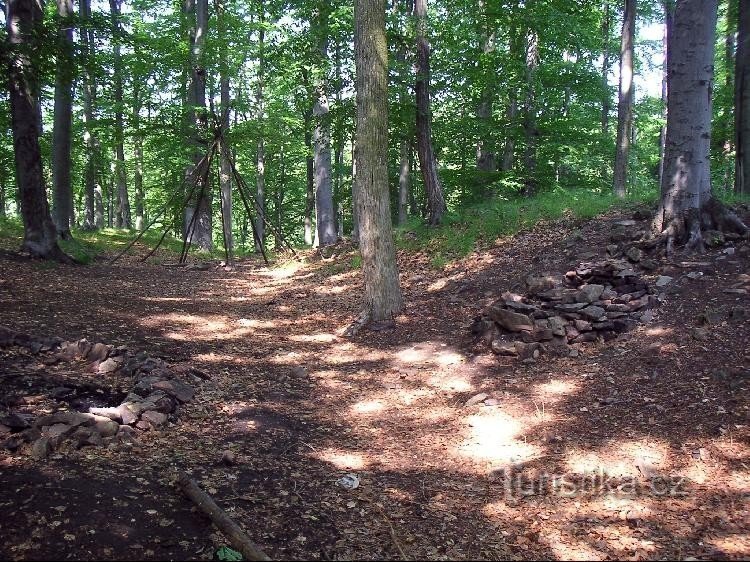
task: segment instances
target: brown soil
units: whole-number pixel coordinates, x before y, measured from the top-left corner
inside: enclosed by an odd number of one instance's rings
[[[188,271],[130,261],[79,267],[0,258],[0,324],[30,333],[124,345],[174,362],[191,364],[212,376],[191,403],[181,407],[177,424],[144,435],[135,447],[83,448],[36,461],[24,453],[0,452],[0,559],[208,559],[226,541],[172,484],[177,470],[187,470],[272,558],[330,559],[369,558],[448,559],[594,559],[745,558],[750,556],[749,326],[741,311],[750,312],[748,294],[723,290],[749,287],[750,246],[738,241],[731,256],[719,249],[666,264],[656,273],[674,277],[655,320],[612,342],[582,346],[580,357],[543,357],[533,365],[491,355],[466,329],[474,316],[506,290],[518,289],[528,273],[563,272],[583,260],[603,257],[614,215],[585,223],[557,222],[515,236],[438,272],[428,268],[429,256],[401,255],[400,264],[406,307],[393,329],[362,332],[351,341],[336,335],[360,313],[360,271],[347,271],[350,254],[272,270],[247,260],[233,270]],[[62,380],[75,387],[72,377],[12,348],[0,354],[0,391],[15,398],[13,411],[35,413],[51,407],[45,393]],[[121,389],[89,377],[79,394],[118,400]],[[335,485],[345,473],[355,473],[362,483],[353,491]],[[463,404],[481,391],[498,400],[497,406]],[[223,450],[234,451],[238,464],[221,463]]]

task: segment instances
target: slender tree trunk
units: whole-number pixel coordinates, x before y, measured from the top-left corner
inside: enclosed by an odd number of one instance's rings
[[[746,0],[740,0],[738,7],[738,28],[737,51],[735,57],[735,147],[736,152],[735,163],[735,191],[739,194],[750,194],[750,7]]]
[[[80,0],[79,11],[81,22],[81,36],[82,52],[84,60],[83,67],[84,76],[83,85],[83,105],[84,155],[84,230],[94,230],[102,227],[102,221],[97,222],[95,195],[97,170],[96,158],[97,144],[94,134],[94,102],[96,87],[93,68],[94,48],[93,32],[91,28],[91,21],[90,0]]]
[[[416,101],[416,122],[418,151],[423,182],[427,196],[429,212],[429,225],[436,225],[440,223],[446,208],[443,190],[437,170],[437,165],[432,142],[430,98],[430,47],[427,37],[427,0],[415,0],[415,10],[417,34],[417,74],[415,83]]]
[[[398,223],[399,226],[406,224],[408,216],[408,202],[410,187],[410,179],[409,175],[410,169],[410,143],[407,139],[403,138],[400,144],[399,188]]]
[[[60,239],[71,239],[70,218],[73,212],[73,194],[71,180],[72,92],[73,70],[73,26],[72,22],[73,10],[72,0],[57,0],[57,10],[61,26],[58,32],[60,41],[56,71],[52,159],[53,191],[53,217]]]
[[[16,181],[18,188],[18,195],[24,227],[24,238],[21,249],[32,256],[68,262],[72,260],[58,247],[56,230],[51,216],[45,190],[40,148],[38,140],[39,106],[37,102],[39,70],[30,54],[40,47],[42,13],[39,4],[33,0],[8,0],[6,7],[6,20],[9,52],[8,61],[8,79],[15,161]]]
[[[616,196],[623,198],[626,193],[629,149],[633,123],[633,102],[634,98],[633,81],[634,68],[633,63],[636,8],[636,0],[625,0],[625,9],[623,20],[620,55],[620,69],[618,115],[618,123],[614,172],[613,189]]]
[[[314,241],[313,228],[313,214],[315,210],[314,166],[314,161],[312,155],[312,135],[311,130],[312,110],[306,110],[304,117],[304,128],[305,126],[304,139],[305,145],[307,149],[306,164],[306,187],[305,200],[304,223],[304,243],[307,245],[312,245]]]
[[[256,95],[257,109],[257,119],[260,133],[258,138],[256,152],[256,219],[255,228],[259,240],[255,240],[255,251],[260,253],[265,241],[265,185],[266,175],[265,166],[264,95],[265,63],[265,31],[262,27],[259,32],[258,45],[258,78]],[[259,1],[259,20],[262,26],[265,20],[265,10],[263,0]]]
[[[357,185],[356,179],[357,175],[356,140],[356,133],[352,136],[351,143],[352,165],[352,239],[355,244],[359,244],[359,209],[357,203],[357,197],[356,193]]]
[[[662,116],[664,123],[660,130],[659,173],[659,183],[660,189],[665,185],[663,180],[664,162],[666,135],[667,109],[668,79],[668,35],[669,31],[673,26],[673,10],[667,3],[663,2],[665,19],[662,42],[663,57],[662,84],[662,88],[661,97],[663,105]]]
[[[141,86],[134,81],[133,90],[133,112],[132,116],[133,138],[133,148],[135,164],[134,177],[135,199],[135,229],[140,232],[144,229],[145,197],[143,183],[143,137],[140,128],[140,113],[142,104],[141,93]]]
[[[223,236],[228,265],[232,265],[234,261],[234,249],[232,204],[232,170],[229,155],[230,151],[228,146],[225,146],[226,136],[230,127],[230,107],[231,103],[226,41],[222,41],[219,48],[220,98],[220,107],[222,124],[221,151],[219,156],[220,160],[220,187],[221,209]],[[226,30],[226,8],[223,0],[217,0],[216,5],[218,33],[219,37],[224,37]]]
[[[506,110],[506,118],[508,125],[506,130],[506,134],[503,153],[502,170],[507,171],[512,170],[514,162],[515,142],[513,132],[518,115],[518,109],[515,91],[509,90],[509,98]]]
[[[116,228],[132,228],[126,176],[124,150],[123,88],[123,66],[121,54],[121,39],[122,31],[120,22],[121,6],[121,0],[110,0],[110,7],[113,30],[114,88],[115,114],[115,174],[117,186],[117,209],[115,223]]]
[[[330,115],[327,93],[327,81],[324,76],[316,85],[313,115],[315,126],[313,138],[314,148],[314,183],[317,237],[319,245],[323,246],[335,244],[337,240],[337,236],[331,179],[331,160]],[[328,16],[331,8],[327,0],[322,0],[318,6],[318,16],[315,25],[318,36],[318,56],[323,68],[327,67],[328,59],[328,45],[329,39]]]
[[[476,113],[477,120],[479,124],[479,139],[477,144],[476,163],[477,170],[484,172],[496,172],[496,157],[492,139],[493,131],[492,115],[495,95],[496,69],[492,63],[492,56],[495,46],[495,32],[494,19],[490,15],[487,4],[489,0],[479,0],[479,10],[482,20],[479,26],[482,44],[480,66],[482,70],[482,87]]]
[[[7,215],[6,214],[6,201],[7,197],[6,192],[6,182],[4,174],[0,174],[0,219],[5,219]]]
[[[610,92],[608,82],[608,78],[611,64],[610,59],[610,27],[611,23],[610,6],[609,1],[605,0],[604,5],[604,14],[602,24],[603,52],[602,73],[602,96],[601,127],[602,133],[605,138],[609,135]]]
[[[282,141],[279,151],[279,179],[275,195],[276,230],[274,234],[275,238],[275,249],[280,251],[283,247],[283,241],[281,237],[283,222],[283,205],[286,188],[286,170],[285,147]]]
[[[524,196],[529,197],[535,195],[538,188],[537,173],[536,169],[537,165],[537,140],[538,134],[536,118],[536,75],[539,63],[539,56],[538,35],[534,30],[529,30],[527,37],[525,70],[526,74],[526,95],[524,111],[524,134],[525,138],[524,157],[525,176],[524,183]]]
[[[344,234],[343,227],[344,218],[343,203],[343,182],[345,130],[344,129],[344,114],[342,110],[342,94],[343,88],[341,54],[341,43],[337,40],[335,51],[335,82],[336,115],[334,131],[334,175],[333,198],[338,210],[336,223],[337,237],[342,238]]]
[[[355,47],[357,107],[356,154],[357,163],[356,191],[357,205],[359,212],[359,235],[365,293],[365,310],[373,321],[385,321],[393,319],[401,310],[402,302],[391,222],[387,162],[388,145],[387,44],[385,30],[385,2],[381,0],[355,0]]]
[[[747,228],[712,196],[710,173],[711,93],[718,0],[684,0],[676,4],[674,15],[674,29],[669,31],[668,66],[669,73],[668,96],[668,116],[663,191],[661,203],[654,222],[654,228],[666,238],[667,252],[671,253],[674,242],[685,242],[687,249],[703,250],[702,228],[711,228],[747,233]]]

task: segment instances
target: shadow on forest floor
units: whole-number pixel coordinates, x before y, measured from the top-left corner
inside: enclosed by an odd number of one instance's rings
[[[750,555],[749,481],[748,323],[729,320],[731,309],[748,306],[748,295],[723,293],[747,272],[750,256],[747,242],[738,243],[731,257],[716,250],[687,265],[664,263],[659,272],[676,279],[654,321],[612,342],[582,346],[579,357],[543,357],[533,365],[496,357],[473,342],[466,326],[483,307],[531,273],[565,271],[583,259],[604,255],[613,215],[584,223],[555,222],[521,233],[440,271],[428,268],[428,256],[404,254],[399,258],[406,308],[391,330],[361,333],[351,341],[336,335],[359,312],[360,272],[339,269],[351,256],[270,270],[246,261],[233,271],[186,271],[128,262],[113,266],[37,268],[36,264],[0,260],[0,323],[31,332],[126,345],[177,362],[189,362],[212,374],[212,380],[173,427],[144,436],[137,450],[82,450],[70,457],[39,463],[23,456],[7,456],[2,462],[0,501],[14,509],[0,518],[7,539],[0,552],[4,558],[209,558],[220,541],[166,482],[174,467],[187,469],[273,558],[587,559],[740,558]],[[720,317],[699,341],[692,331],[707,308]],[[129,517],[136,542],[123,540],[107,522]],[[360,487],[349,492],[334,482],[349,471],[360,477]],[[64,481],[69,481],[53,500],[34,491]],[[235,451],[239,464],[229,467],[218,462],[224,449]],[[477,393],[487,393],[491,404],[465,405]],[[86,508],[106,499],[108,516]],[[707,273],[695,280],[686,276],[693,270]],[[173,522],[159,527],[149,517]]]

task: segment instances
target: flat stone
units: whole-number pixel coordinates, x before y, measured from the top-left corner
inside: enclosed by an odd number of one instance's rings
[[[739,288],[732,288],[728,289],[724,289],[722,292],[725,294],[743,295],[747,295],[748,294],[748,290],[747,289]]]
[[[586,332],[579,335],[570,341],[572,343],[587,343],[596,341],[598,337],[597,332],[592,331],[590,332]]]
[[[512,332],[518,332],[526,330],[531,331],[533,326],[529,317],[523,314],[517,313],[496,306],[492,306],[488,312],[488,316],[502,327]]]
[[[601,296],[605,288],[603,285],[595,284],[588,284],[581,287],[575,297],[576,302],[581,303],[591,303],[597,301]]]
[[[31,449],[31,457],[37,460],[42,460],[46,458],[53,450],[50,441],[47,437],[41,437],[34,442]]]
[[[98,361],[102,362],[106,360],[109,355],[111,350],[111,346],[108,346],[102,343],[95,343],[91,348],[86,355],[86,359],[89,361]]]
[[[136,428],[142,431],[148,431],[152,429],[152,425],[147,421],[142,419],[138,421],[135,425]]]
[[[188,385],[176,379],[160,381],[153,384],[154,389],[162,390],[179,401],[184,403],[189,401],[195,396],[195,390]]]
[[[156,390],[144,399],[141,405],[143,411],[150,410],[165,413],[171,413],[174,409],[174,401],[165,392]]]
[[[567,323],[564,319],[558,316],[554,316],[548,319],[548,323],[549,327],[552,331],[553,335],[558,336],[564,336]]]
[[[586,307],[588,305],[585,303],[572,303],[570,304],[559,304],[554,306],[554,309],[564,312],[577,312]]]
[[[515,301],[505,301],[505,305],[509,308],[516,311],[525,312],[532,312],[538,308],[532,305],[521,302]]]
[[[146,411],[141,414],[141,419],[146,421],[150,423],[153,427],[159,427],[166,424],[168,418],[164,413],[153,411]]]
[[[86,427],[79,427],[70,437],[71,441],[75,442],[78,448],[88,445],[95,446],[101,445],[102,437],[95,429]]]
[[[100,408],[96,407],[89,407],[89,413],[98,416],[105,417],[118,422],[122,420],[122,414],[119,407],[104,407]]]
[[[107,374],[115,372],[122,364],[122,360],[118,358],[110,358],[103,361],[99,364],[97,372],[101,374]]]
[[[469,407],[477,404],[484,401],[489,396],[485,393],[478,393],[470,398],[465,402],[464,406]]]
[[[75,427],[92,423],[93,417],[89,414],[85,414],[78,412],[66,411],[62,411],[48,415],[42,416],[36,419],[34,423],[34,427],[38,427],[51,426],[55,424],[63,424],[70,425]]]
[[[591,331],[592,329],[592,325],[590,322],[583,320],[575,320],[574,323],[575,329],[579,331],[580,332],[584,332]]]
[[[112,437],[117,434],[120,424],[113,420],[105,417],[98,417],[93,427],[100,435],[104,438]]]
[[[589,306],[582,309],[578,312],[585,318],[591,320],[596,320],[604,316],[606,311],[602,308],[597,306]]]
[[[548,328],[544,328],[542,329],[538,329],[533,332],[534,340],[537,341],[549,341],[553,339],[554,335],[552,331]]]
[[[637,322],[631,319],[627,318],[613,320],[612,324],[615,332],[619,333],[623,333],[632,330],[637,326]]]
[[[632,246],[625,251],[625,256],[632,262],[640,262],[644,255],[643,251],[635,246]]]
[[[126,425],[130,425],[136,422],[140,414],[144,410],[140,403],[128,402],[120,405],[117,409],[119,413],[121,422]]]
[[[658,262],[650,258],[643,258],[640,262],[640,266],[644,269],[648,271],[652,271],[657,269],[659,265]]]
[[[659,276],[655,283],[656,288],[657,287],[663,287],[669,284],[673,279],[672,277],[663,275]]]
[[[30,423],[25,419],[21,416],[17,414],[10,414],[1,418],[0,419],[0,423],[14,430],[22,430],[30,427]]]
[[[505,356],[513,356],[518,355],[513,342],[509,342],[502,340],[497,339],[492,341],[491,345],[491,349],[494,354]]]

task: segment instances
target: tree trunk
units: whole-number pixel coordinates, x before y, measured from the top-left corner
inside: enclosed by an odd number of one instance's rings
[[[22,219],[24,224],[24,238],[21,249],[32,256],[66,262],[73,261],[58,247],[56,229],[51,217],[45,189],[40,148],[38,138],[39,111],[38,98],[39,70],[30,54],[40,48],[42,13],[39,4],[34,0],[8,0],[6,7],[6,21],[9,52],[8,61],[8,79],[15,162],[16,180]]]
[[[115,228],[132,228],[126,177],[124,150],[123,90],[123,76],[121,50],[121,39],[122,31],[120,22],[121,6],[121,0],[110,0],[110,5],[113,33],[114,98],[115,104],[115,174],[117,189],[117,208],[115,222]]]
[[[613,185],[614,194],[621,198],[626,195],[628,160],[633,118],[633,101],[634,97],[633,84],[633,63],[634,41],[636,9],[636,0],[626,0],[621,39],[620,60],[619,96],[618,107],[618,123]]]
[[[538,135],[536,119],[536,75],[539,63],[539,56],[538,35],[534,30],[529,30],[527,39],[525,69],[526,77],[526,95],[524,111],[524,134],[525,138],[524,159],[525,174],[524,183],[524,195],[528,197],[533,196],[538,188],[538,182],[536,177],[537,157],[536,153],[537,149],[536,145]]]
[[[327,82],[323,71],[323,78],[316,84],[313,114],[315,125],[313,138],[314,148],[314,185],[317,235],[319,246],[335,244],[337,240],[336,221],[331,178],[331,158],[330,115],[327,94]],[[319,11],[315,26],[318,36],[318,56],[323,68],[327,67],[328,51],[328,16],[330,9],[329,1],[325,0],[319,3]]]
[[[663,105],[662,117],[664,121],[664,125],[660,128],[659,165],[659,183],[660,189],[665,185],[663,179],[666,132],[667,108],[668,76],[668,35],[673,26],[673,10],[665,1],[663,4],[665,19],[662,42],[663,57],[662,82],[662,88],[661,97]]]
[[[84,76],[83,85],[83,107],[84,153],[84,230],[93,230],[103,227],[102,215],[97,219],[96,197],[95,192],[97,185],[97,166],[96,161],[97,143],[94,134],[94,100],[96,92],[96,87],[93,67],[94,47],[93,32],[91,26],[91,20],[90,0],[80,0],[79,11],[81,22],[81,36],[82,52],[84,60],[83,67]],[[101,205],[101,192],[99,197]]]
[[[208,11],[207,0],[186,0],[185,9],[192,26],[190,33],[190,62],[191,66],[190,79],[187,88],[187,102],[190,107],[189,112],[192,122],[190,126],[190,143],[193,149],[193,163],[185,173],[196,183],[195,195],[185,212],[185,238],[192,244],[205,251],[213,250],[211,201],[209,185],[202,185],[202,179],[195,169],[204,155],[202,140],[206,133],[208,121],[206,113],[206,81],[204,61],[208,19]],[[195,213],[198,215],[193,224],[191,233],[187,230]]]
[[[486,172],[496,172],[496,157],[492,139],[493,129],[492,118],[496,79],[496,70],[493,64],[492,54],[495,47],[495,30],[494,19],[490,15],[487,4],[488,0],[480,0],[479,9],[482,20],[480,24],[481,48],[480,62],[482,85],[479,103],[476,111],[476,115],[479,126],[479,139],[477,145],[476,166],[479,171]]]
[[[71,138],[72,120],[73,42],[73,26],[72,22],[73,10],[72,0],[57,0],[57,12],[60,19],[59,40],[60,46],[56,68],[56,77],[54,103],[54,115],[52,159],[53,193],[53,217],[60,239],[71,239],[70,218],[73,212],[73,195],[71,181]]]
[[[610,27],[611,21],[609,0],[605,0],[604,5],[604,12],[602,24],[603,51],[602,74],[602,92],[601,129],[605,139],[609,133],[610,92],[608,82],[608,78],[610,67]]]
[[[427,0],[415,0],[415,8],[417,39],[417,54],[415,87],[416,97],[416,118],[417,142],[421,173],[427,196],[429,212],[429,225],[436,225],[440,223],[446,210],[446,205],[442,187],[437,169],[437,165],[432,142],[430,98],[430,47],[427,37]]]
[[[255,240],[255,252],[261,252],[265,242],[265,185],[266,175],[265,168],[264,109],[265,38],[265,29],[261,28],[259,32],[258,47],[258,78],[256,94],[257,110],[257,117],[259,132],[256,151],[256,209],[255,228],[258,239]],[[259,20],[262,26],[265,19],[263,0],[259,4]]]
[[[735,191],[739,194],[750,194],[750,7],[746,1],[741,0],[738,7],[738,28],[737,51],[735,57],[735,147],[736,152],[735,163]]]
[[[276,230],[274,234],[275,238],[275,249],[280,251],[283,247],[283,239],[281,238],[283,223],[283,203],[286,190],[286,172],[285,149],[283,141],[279,150],[279,179],[275,195]]]
[[[388,51],[385,30],[385,3],[381,0],[355,0],[355,44],[357,120],[356,137],[357,182],[356,195],[359,214],[359,238],[365,294],[365,311],[373,321],[391,321],[401,310],[402,302],[391,222],[387,164],[388,144],[388,99],[387,88],[388,66]]]
[[[226,42],[222,41],[220,45],[219,61],[220,83],[220,106],[222,125],[221,151],[219,156],[220,160],[220,195],[223,238],[228,265],[232,265],[234,261],[234,250],[232,204],[232,171],[229,156],[230,151],[228,146],[224,146],[230,126],[230,84],[228,75]],[[226,28],[225,13],[225,6],[223,0],[218,0],[216,4],[218,33],[219,37],[224,37]]]
[[[669,30],[668,63],[668,115],[662,199],[654,223],[654,228],[667,242],[667,252],[671,254],[674,242],[685,243],[687,249],[703,250],[702,228],[747,232],[747,228],[712,196],[710,173],[711,93],[718,0],[684,0],[676,4],[673,30]]]
[[[133,144],[135,164],[134,177],[135,199],[135,229],[139,232],[144,229],[145,197],[143,183],[143,138],[140,128],[140,112],[142,103],[140,93],[140,86],[134,83],[133,90]]]
[[[398,225],[402,226],[406,224],[408,216],[408,201],[410,189],[410,142],[406,138],[402,138],[400,146],[399,188]]]
[[[304,139],[305,145],[307,149],[306,164],[306,186],[305,199],[304,222],[304,243],[307,245],[312,245],[314,241],[313,230],[313,214],[315,210],[314,166],[314,162],[312,154],[312,138],[311,127],[312,109],[305,111],[304,120],[304,128],[305,126]]]

